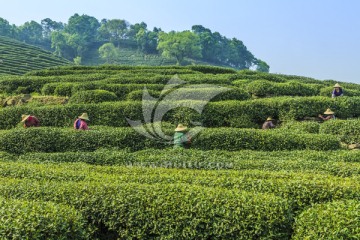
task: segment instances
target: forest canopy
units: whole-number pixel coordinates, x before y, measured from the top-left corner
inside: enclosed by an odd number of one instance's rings
[[[144,22],[132,24],[125,20],[121,19],[105,19],[99,20],[94,17],[87,15],[74,14],[69,19],[67,23],[58,22],[49,18],[43,19],[40,23],[33,21],[25,22],[22,26],[17,26],[9,23],[6,19],[0,18],[0,36],[6,36],[29,44],[36,45],[51,51],[56,55],[71,60],[78,59],[82,57],[95,46],[100,49],[100,47],[107,43],[101,50],[103,59],[110,59],[109,56],[113,56],[117,54],[113,48],[108,48],[113,45],[117,48],[131,48],[136,49],[144,54],[158,54],[164,57],[172,57],[176,59],[177,64],[181,65],[185,64],[185,58],[189,58],[213,64],[227,66],[238,69],[247,69],[252,68],[262,72],[269,72],[269,65],[262,60],[256,58],[247,48],[241,40],[234,38],[230,39],[201,25],[194,25],[191,30],[187,30],[179,32],[171,31],[167,33],[156,27],[150,30]],[[105,50],[114,52],[104,52],[104,48]]]

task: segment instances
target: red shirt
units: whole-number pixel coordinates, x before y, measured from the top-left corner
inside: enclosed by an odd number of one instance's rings
[[[25,128],[30,127],[39,127],[40,125],[40,123],[38,119],[34,116],[29,116],[25,122],[24,121],[24,126]]]
[[[77,119],[74,123],[74,129],[83,130],[89,130],[88,126],[86,122],[87,121],[85,121],[81,119]]]

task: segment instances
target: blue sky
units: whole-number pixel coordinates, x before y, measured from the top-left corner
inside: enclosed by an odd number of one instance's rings
[[[175,30],[177,31],[190,30],[193,25],[202,25],[229,38],[235,37],[241,40],[255,56],[267,62],[270,66],[270,72],[306,76],[321,79],[332,79],[340,81],[360,83],[360,76],[358,69],[360,62],[360,1],[356,0],[232,0],[212,1],[198,0],[167,1],[163,0],[135,0],[131,1],[113,0],[66,0],[56,1],[34,0],[29,1],[17,0],[1,0],[0,17],[7,19],[12,24],[20,25],[27,21],[34,20],[38,22],[47,17],[57,21],[65,22],[75,13],[93,16],[100,20],[104,18],[111,19],[125,19],[132,24],[144,21],[150,29],[158,27],[165,31]]]

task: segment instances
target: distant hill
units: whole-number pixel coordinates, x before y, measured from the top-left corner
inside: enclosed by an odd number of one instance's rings
[[[33,70],[37,70],[46,68],[51,67],[64,65],[71,64],[68,60],[58,57],[54,55],[50,52],[34,46],[27,44],[5,37],[0,36],[0,74],[5,74],[18,75]]]
[[[174,57],[166,58],[158,54],[145,54],[132,46],[122,45],[124,46],[120,46],[119,51],[120,53],[118,57],[112,64],[118,65],[137,66],[169,66],[176,65],[176,60]],[[106,64],[106,61],[99,56],[98,50],[102,43],[94,43],[89,46],[88,51],[83,55],[81,65],[96,66]],[[205,65],[221,67],[227,67],[229,66],[211,63],[204,61],[194,60],[196,59],[185,58],[186,65]]]

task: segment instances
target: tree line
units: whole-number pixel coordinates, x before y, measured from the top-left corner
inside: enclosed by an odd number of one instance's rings
[[[230,39],[201,25],[194,25],[191,30],[187,30],[179,32],[173,31],[165,32],[155,26],[151,31],[144,22],[133,24],[121,19],[103,19],[100,21],[93,16],[75,14],[69,18],[67,23],[58,22],[48,18],[41,20],[41,23],[34,21],[25,22],[22,26],[11,25],[6,19],[0,18],[0,36],[10,37],[26,43],[39,46],[53,51],[55,55],[76,61],[80,59],[91,49],[95,46],[100,46],[99,53],[108,63],[117,56],[119,48],[123,47],[130,48],[135,48],[139,51],[145,54],[160,54],[165,57],[174,57],[180,65],[185,63],[185,58],[190,58],[215,64],[228,66],[238,69],[244,69],[255,68],[259,71],[265,72],[269,72],[269,65],[265,62],[256,58],[246,47],[243,42],[235,38]]]

